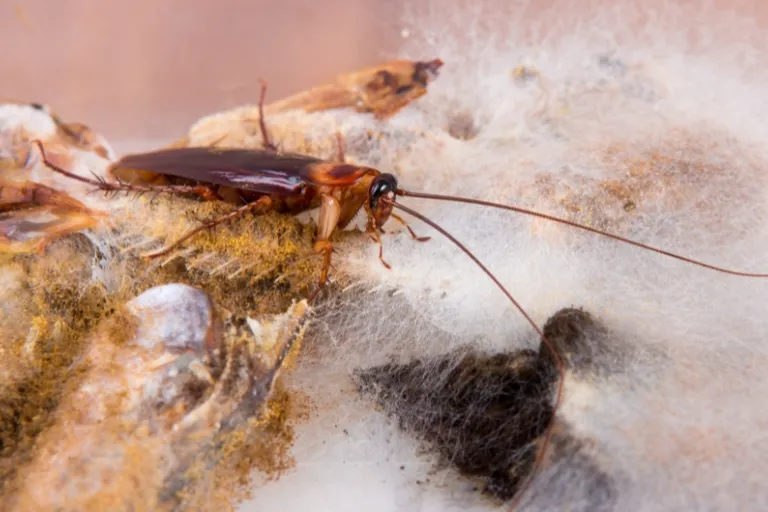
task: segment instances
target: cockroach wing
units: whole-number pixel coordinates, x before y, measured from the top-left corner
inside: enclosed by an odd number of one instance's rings
[[[315,164],[322,163],[320,159],[305,155],[245,149],[190,147],[164,149],[140,154],[128,155],[115,162],[111,167],[113,173],[118,169],[126,169],[151,172],[196,181],[202,184],[213,184],[262,193],[291,196],[300,194],[303,187],[312,181],[307,179],[308,168]]]

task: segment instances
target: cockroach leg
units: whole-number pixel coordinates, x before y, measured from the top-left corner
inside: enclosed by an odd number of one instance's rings
[[[332,243],[327,240],[319,240],[315,245],[315,252],[319,254],[323,253],[323,262],[318,287],[320,288],[324,287],[327,282],[331,262],[333,247]]]
[[[178,240],[166,248],[156,252],[145,255],[145,258],[152,259],[166,255],[183,243],[202,231],[210,229],[220,224],[239,217],[250,211],[257,215],[263,214],[269,211],[272,207],[272,202],[269,196],[263,196],[257,200],[247,204],[225,215],[203,224],[189,231]]]
[[[370,231],[368,234],[371,239],[378,244],[379,248],[379,259],[382,264],[387,270],[391,270],[391,265],[386,262],[383,258],[383,244],[379,235],[376,231]]]
[[[333,246],[331,242],[327,240],[319,240],[315,243],[314,250],[316,254],[323,253],[323,261],[319,281],[317,286],[311,295],[308,300],[309,304],[313,304],[316,299],[327,283],[329,271],[331,267],[331,259],[333,250]]]
[[[318,219],[316,240],[314,250],[316,254],[324,253],[323,264],[320,277],[319,288],[323,287],[327,281],[333,249],[333,245],[330,241],[331,236],[338,224],[341,213],[341,206],[337,199],[329,195],[322,197]]]
[[[265,149],[278,152],[278,148],[270,139],[266,125],[264,110],[264,104],[267,87],[267,83],[264,79],[260,80],[261,87],[258,105],[259,117],[259,126],[262,137],[262,144]]]
[[[87,178],[68,171],[55,164],[48,159],[41,141],[36,139],[30,142],[37,146],[40,152],[42,161],[44,165],[55,172],[76,180],[93,186],[105,192],[135,192],[141,194],[152,192],[168,193],[178,195],[196,195],[206,200],[212,200],[219,199],[218,195],[211,187],[203,185],[192,186],[180,185],[138,185],[120,182],[116,184],[108,182],[102,178],[94,175],[94,178]]]
[[[396,214],[392,213],[391,212],[390,216],[405,226],[411,235],[413,239],[420,242],[424,242],[428,241],[432,238],[428,236],[422,237],[417,236],[413,230],[407,222],[402,218]]]

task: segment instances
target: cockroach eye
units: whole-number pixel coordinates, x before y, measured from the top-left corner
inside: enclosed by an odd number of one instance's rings
[[[370,206],[373,210],[377,207],[378,201],[381,197],[386,195],[389,198],[393,198],[397,189],[397,180],[392,174],[383,174],[376,178],[376,179],[372,185],[370,191]]]

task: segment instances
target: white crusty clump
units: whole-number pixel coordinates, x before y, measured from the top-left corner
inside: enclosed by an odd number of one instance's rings
[[[356,135],[369,128],[385,132],[384,138],[349,156],[397,175],[401,188],[500,201],[586,222],[605,223],[612,231],[655,246],[732,269],[768,273],[765,133],[768,128],[768,103],[763,46],[753,46],[754,27],[701,5],[684,9],[671,1],[646,9],[630,3],[592,10],[557,1],[553,10],[538,21],[523,17],[523,4],[446,8],[419,4],[409,16],[403,58],[439,57],[447,63],[427,95],[383,126],[360,115],[331,113],[308,116],[307,126],[326,131],[337,122],[354,149]],[[611,343],[634,354],[625,370],[610,379],[567,379],[561,417],[594,446],[594,463],[614,478],[610,502],[582,493],[593,477],[577,460],[564,460],[534,481],[528,510],[599,510],[749,510],[765,502],[768,412],[760,405],[768,391],[768,315],[768,280],[724,275],[563,226],[487,208],[399,198],[443,226],[468,246],[498,277],[540,326],[561,307],[583,306],[619,335]],[[430,474],[430,458],[419,453],[416,441],[385,420],[372,403],[357,398],[348,372],[396,357],[424,356],[467,344],[494,351],[535,346],[537,338],[522,316],[466,256],[418,221],[411,222],[417,233],[434,237],[427,243],[414,242],[393,220],[384,239],[384,256],[393,270],[382,268],[375,243],[346,249],[336,263],[359,277],[361,283],[336,299],[318,319],[316,360],[307,361],[292,378],[320,404],[320,412],[304,426],[295,445],[296,470],[261,488],[241,510],[492,510],[498,505],[471,497],[470,483],[445,470]],[[454,139],[447,132],[453,115],[468,112],[479,130],[472,140]],[[624,207],[604,200],[607,180],[634,184]],[[648,14],[651,22],[633,34],[629,28]],[[518,65],[537,71],[539,77],[524,79]],[[639,174],[650,168],[654,175],[644,180]]]

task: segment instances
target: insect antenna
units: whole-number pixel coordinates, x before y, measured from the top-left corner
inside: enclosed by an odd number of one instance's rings
[[[266,124],[264,116],[264,105],[267,86],[267,82],[261,78],[260,82],[261,86],[258,104],[259,120],[259,126],[262,137],[262,144],[265,150],[266,149],[277,152],[279,151],[278,147],[271,141]]]
[[[36,145],[41,155],[43,163],[49,168],[56,172],[75,180],[101,188],[108,184],[105,182],[95,179],[86,178],[68,171],[53,163],[47,158],[42,142],[36,139],[31,141],[31,143]]]
[[[724,268],[672,253],[668,251],[639,242],[562,218],[520,207],[495,203],[471,198],[414,192],[398,189],[397,195],[409,197],[473,204],[506,210],[524,214],[548,220],[587,231],[660,254],[715,271],[732,275],[747,277],[766,278],[768,274],[742,272]]]
[[[444,229],[423,215],[408,207],[383,197],[381,200],[417,218],[439,232],[453,243],[480,267],[483,271],[507,297],[539,336],[542,342],[551,354],[559,375],[553,411],[543,438],[540,449],[530,473],[514,498],[510,509],[514,509],[516,505],[529,486],[534,476],[541,466],[554,428],[556,415],[562,399],[565,374],[565,368],[561,358],[554,347],[528,313],[512,295],[471,251]]]

